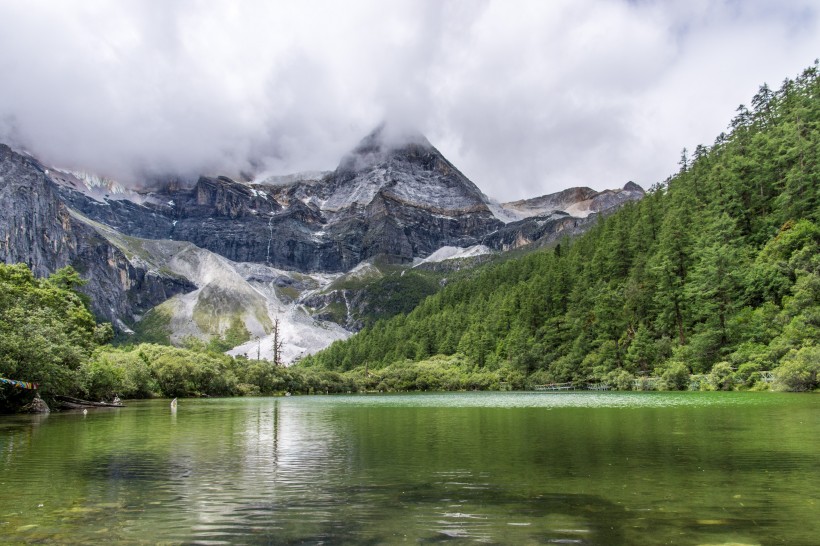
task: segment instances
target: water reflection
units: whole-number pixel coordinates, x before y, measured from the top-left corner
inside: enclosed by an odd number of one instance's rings
[[[167,401],[134,403],[116,412],[54,415],[46,421],[23,418],[0,420],[0,488],[16,495],[0,495],[0,532],[12,542],[99,543],[101,537],[121,543],[171,543],[381,544],[402,542],[526,544],[805,543],[817,535],[818,474],[816,399],[730,395],[722,405],[713,397],[617,397],[614,405],[605,394],[599,408],[573,394],[558,405],[541,396],[464,395],[411,397],[360,397],[310,397],[185,401],[183,409],[169,416]],[[622,408],[623,400],[638,402]]]

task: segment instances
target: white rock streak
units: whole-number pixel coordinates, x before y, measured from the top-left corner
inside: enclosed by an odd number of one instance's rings
[[[284,342],[282,356],[286,364],[301,356],[319,351],[336,340],[348,337],[350,333],[337,324],[313,319],[293,297],[283,299],[278,291],[277,280],[288,279],[302,287],[305,294],[326,288],[337,276],[331,275],[308,275],[280,270],[260,264],[235,262],[187,242],[125,238],[109,228],[97,224],[93,224],[103,236],[119,247],[127,250],[132,259],[151,269],[184,277],[197,287],[194,291],[175,296],[157,306],[156,311],[170,316],[171,340],[178,343],[188,336],[206,339],[223,334],[239,318],[251,335],[251,340],[231,350],[229,354],[245,354],[255,359],[258,346],[262,358],[272,359],[272,323],[279,318],[280,338]]]
[[[417,263],[414,267],[426,263],[440,262],[453,259],[466,258],[478,256],[492,253],[491,249],[483,245],[475,245],[467,248],[448,246],[443,247],[439,249],[426,258]]]

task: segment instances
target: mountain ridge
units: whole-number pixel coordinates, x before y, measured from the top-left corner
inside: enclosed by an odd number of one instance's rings
[[[0,174],[5,210],[15,210],[35,223],[52,216],[61,219],[45,238],[26,245],[12,241],[11,212],[0,223],[7,242],[0,249],[0,260],[43,264],[43,255],[55,258],[35,270],[42,276],[62,265],[72,265],[91,281],[86,288],[95,312],[125,333],[137,328],[150,311],[172,330],[169,340],[178,342],[187,335],[209,339],[237,330],[243,339],[265,340],[275,319],[282,317],[284,326],[303,333],[331,329],[321,317],[335,317],[348,328],[357,329],[363,324],[353,310],[367,308],[366,293],[335,290],[315,298],[335,277],[373,259],[405,269],[440,252],[438,256],[460,256],[470,248],[503,251],[579,233],[593,223],[598,212],[576,217],[547,209],[550,203],[573,204],[575,200],[544,197],[518,203],[520,219],[508,223],[497,218],[487,197],[419,133],[388,135],[383,125],[365,137],[331,172],[284,177],[285,183],[238,181],[225,176],[200,176],[192,186],[172,181],[149,190],[135,190],[90,173],[49,168],[4,146]],[[194,254],[209,263],[217,264],[207,253],[224,258],[227,269],[267,280],[261,284],[249,279],[233,282],[209,280],[191,270],[180,269],[173,250],[181,243],[192,245]],[[31,187],[36,179],[40,202],[32,203],[14,198],[14,188]],[[211,321],[211,326],[192,326],[205,309],[234,318]],[[615,190],[626,199],[609,199],[600,209],[643,196],[643,191]],[[589,201],[609,193],[584,189],[561,192],[578,193]],[[297,354],[289,350],[289,359],[321,347],[321,340]],[[297,275],[322,279],[303,286]],[[155,259],[144,252],[149,248],[165,258]],[[337,331],[326,342],[347,335]],[[342,306],[345,313],[325,311]],[[257,310],[239,310],[245,304]],[[13,222],[26,225],[23,218]]]

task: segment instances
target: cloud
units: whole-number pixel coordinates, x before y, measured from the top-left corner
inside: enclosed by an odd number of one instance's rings
[[[276,172],[333,168],[356,142],[384,119],[415,126],[488,195],[507,200],[538,195],[576,185],[606,188],[634,180],[647,187],[674,172],[681,148],[711,142],[727,125],[737,105],[748,100],[765,81],[773,87],[811,63],[820,51],[820,20],[814,2],[807,0],[696,1],[612,0],[501,1],[419,0],[275,3],[262,1],[186,0],[179,2],[123,0],[5,0],[0,5],[0,139],[25,147],[51,164],[93,170],[138,184],[147,174],[217,172],[232,174],[252,168]]]

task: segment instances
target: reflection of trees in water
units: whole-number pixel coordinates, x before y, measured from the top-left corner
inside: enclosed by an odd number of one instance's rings
[[[247,416],[244,437],[244,452],[245,466],[249,465],[259,471],[264,472],[264,467],[269,466],[274,472],[278,462],[280,427],[280,414],[279,401],[274,399],[270,407],[259,406],[254,414]]]
[[[533,496],[486,484],[483,476],[477,484],[471,476],[429,482],[442,462],[411,437],[402,438],[400,419],[378,419],[371,410],[355,412],[355,419],[338,409],[316,408],[294,400],[275,401],[272,408],[261,408],[247,419],[245,439],[245,467],[257,467],[257,481],[229,517],[227,513],[223,525],[232,520],[232,531],[251,541],[274,540],[278,543],[373,544],[391,543],[406,537],[412,541],[486,540],[495,543],[515,543],[511,539],[540,542],[553,540],[600,544],[623,542],[624,508],[592,495],[553,494],[549,492]],[[416,460],[419,481],[411,482],[401,473],[415,466],[408,461],[423,455],[419,450],[426,452],[427,462]],[[431,447],[436,453],[446,447],[440,445]],[[457,500],[459,508],[449,507]]]
[[[38,433],[38,426],[46,421],[50,417],[48,413],[11,416],[2,416],[4,421],[0,430],[0,459],[3,463],[4,468],[8,468],[12,461],[21,457],[21,451],[31,447],[33,439]]]

